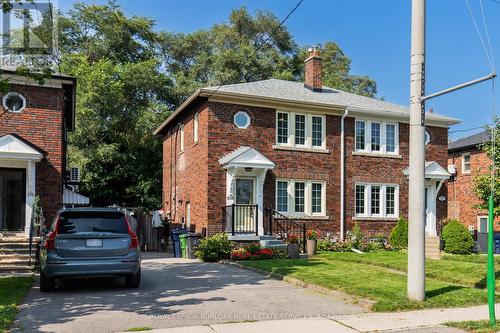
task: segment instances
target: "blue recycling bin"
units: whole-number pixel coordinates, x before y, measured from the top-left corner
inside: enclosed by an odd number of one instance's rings
[[[174,257],[182,257],[181,251],[180,238],[179,236],[187,233],[187,230],[185,229],[177,229],[171,231],[170,236],[173,243]]]
[[[500,254],[500,235],[499,233],[495,233],[494,236],[494,253],[496,254]]]

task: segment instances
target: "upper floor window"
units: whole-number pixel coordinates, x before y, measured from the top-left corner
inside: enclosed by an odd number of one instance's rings
[[[391,184],[372,184],[360,183],[355,185],[355,217],[398,217],[399,201],[399,186]]]
[[[470,153],[465,153],[463,154],[462,155],[462,173],[467,174],[471,172],[471,158]]]
[[[291,215],[316,216],[324,216],[326,211],[326,193],[325,182],[321,181],[307,180],[280,179],[276,181],[276,208],[278,212]]]
[[[179,131],[180,131],[179,135],[180,133],[180,152],[183,152],[184,150],[184,127],[185,126],[181,125]]]
[[[355,149],[356,151],[372,153],[398,154],[399,146],[398,125],[397,123],[373,121],[369,120],[356,120],[355,125]]]
[[[319,149],[326,149],[325,128],[325,116],[321,115],[302,114],[300,113],[278,111],[276,118],[276,144],[279,146]]]
[[[237,127],[241,129],[245,129],[249,127],[251,122],[250,117],[246,112],[240,111],[234,115],[234,123]]]
[[[193,120],[193,141],[196,143],[198,140],[198,136],[199,118],[199,113],[195,113]]]
[[[26,101],[25,97],[21,94],[17,92],[10,92],[3,96],[2,102],[4,109],[5,109],[10,112],[19,113],[23,111],[26,107]]]

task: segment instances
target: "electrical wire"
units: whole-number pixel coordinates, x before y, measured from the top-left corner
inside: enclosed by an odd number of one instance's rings
[[[479,129],[484,129],[485,126],[489,126],[492,124],[484,124],[486,125],[470,128],[464,129],[460,129],[452,131],[449,131],[449,134],[457,133],[466,132]]]
[[[466,4],[469,14],[470,15],[472,20],[478,36],[482,45],[484,52],[490,65],[493,72],[495,71],[495,67],[492,59],[488,51],[487,47],[480,30],[473,13],[468,0],[464,0]]]
[[[286,16],[280,23],[279,25],[272,30],[270,34],[268,34],[264,41],[254,49],[254,52],[245,59],[251,59],[267,42],[273,35],[288,19],[298,8],[302,3],[305,0],[300,0],[296,5]],[[216,89],[209,94],[207,98],[209,98],[220,89],[223,85],[224,84],[220,84]]]
[[[495,60],[494,53],[492,48],[491,41],[486,20],[484,11],[483,0],[479,0],[482,18],[485,32],[488,48],[489,48],[490,56],[491,59],[493,64],[493,72],[495,72]]]

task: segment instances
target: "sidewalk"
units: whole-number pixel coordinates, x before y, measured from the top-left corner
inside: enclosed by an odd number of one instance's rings
[[[448,332],[463,332],[459,330],[442,326],[445,322],[452,321],[481,320],[488,319],[488,309],[487,305],[465,308],[434,309],[393,313],[367,313],[342,316],[337,319],[314,319],[280,320],[219,324],[151,330],[147,332],[160,333],[228,333],[232,332],[249,333],[265,332],[269,333],[276,332],[301,333],[305,332],[324,333],[330,332],[347,333],[381,331],[405,331]],[[500,302],[496,306],[496,312],[500,313]]]

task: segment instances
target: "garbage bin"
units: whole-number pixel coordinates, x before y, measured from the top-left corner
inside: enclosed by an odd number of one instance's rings
[[[198,246],[199,242],[201,238],[201,234],[199,233],[187,233],[187,251],[186,249],[187,258],[192,259],[196,259],[195,252]]]
[[[179,234],[180,243],[181,253],[183,258],[187,258],[186,250],[187,248],[187,234],[185,233],[180,235]]]
[[[170,236],[173,244],[174,256],[175,257],[181,257],[181,249],[180,240],[179,236],[186,233],[186,229],[177,229],[171,231]]]

